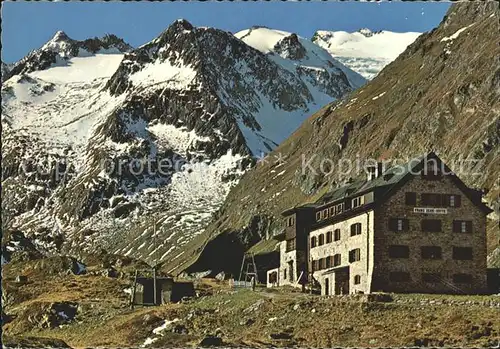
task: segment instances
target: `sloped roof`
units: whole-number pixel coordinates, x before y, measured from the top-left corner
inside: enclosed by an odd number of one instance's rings
[[[354,197],[372,191],[377,190],[379,195],[376,196],[384,200],[393,193],[395,188],[403,184],[422,169],[425,160],[434,159],[445,169],[447,173],[452,173],[451,169],[433,152],[430,152],[414,158],[403,164],[397,164],[386,170],[379,176],[371,180],[366,179],[354,181],[343,186],[326,193],[313,204],[309,204],[301,207],[310,207],[321,208],[322,206],[335,204],[335,202]],[[458,176],[452,174],[450,177],[454,182],[473,203],[486,213],[493,211],[487,206],[481,202],[481,198],[476,196],[473,189],[469,188],[462,182]],[[301,208],[297,206],[295,209]]]
[[[349,183],[325,194],[315,203],[317,207],[321,206],[325,204],[330,204],[336,201],[349,197],[354,197],[363,193],[377,189],[381,189],[389,191],[393,186],[401,181],[419,166],[425,158],[430,158],[436,155],[433,153],[429,153],[424,155],[414,158],[403,164],[398,164],[386,170],[379,176],[371,180],[360,180]]]

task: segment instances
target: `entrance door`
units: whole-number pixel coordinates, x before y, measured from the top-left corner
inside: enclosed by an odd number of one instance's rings
[[[330,285],[329,278],[325,278],[325,295],[329,295],[330,293]]]
[[[350,278],[349,267],[343,267],[343,268],[336,269],[334,273],[335,281],[335,294],[338,295],[345,294],[349,294],[349,284]]]
[[[289,280],[290,282],[294,282],[294,263],[295,262],[292,261],[288,262],[289,270]]]

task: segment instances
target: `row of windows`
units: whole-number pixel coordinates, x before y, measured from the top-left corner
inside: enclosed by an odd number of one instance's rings
[[[326,234],[321,234],[317,236],[312,236],[310,242],[311,248],[324,245],[326,243],[331,243],[333,241],[337,241],[341,240],[341,229],[335,229],[334,231],[330,231],[326,232]],[[355,223],[350,226],[350,236],[360,235],[362,231],[362,227],[361,223]],[[325,235],[326,235],[326,242],[325,241]]]
[[[319,270],[326,269],[339,266],[342,264],[342,259],[341,254],[336,254],[332,256],[328,256],[317,260],[313,260],[311,265],[313,272]],[[359,248],[349,251],[349,264],[360,260],[361,253]]]
[[[407,282],[412,281],[411,274],[407,272],[398,272],[389,272],[389,280],[393,282]],[[440,273],[436,272],[430,273],[422,273],[422,281],[428,283],[439,283],[443,282],[443,278],[442,278]],[[462,284],[471,284],[473,280],[472,275],[461,273],[452,275],[453,283]]]
[[[316,220],[319,221],[329,218],[342,213],[343,211],[344,213],[344,203],[340,203],[336,205],[325,209],[324,209],[320,211],[316,212]]]
[[[420,204],[423,205],[435,207],[461,207],[461,196],[453,194],[425,193],[420,193]],[[334,206],[321,210],[316,213],[316,220],[319,221],[332,217],[350,209],[362,206],[365,202],[364,196],[358,196],[345,203],[340,203]],[[411,206],[417,206],[417,192],[405,192],[405,204]],[[286,222],[289,226],[294,224]]]
[[[290,227],[294,225],[295,223],[295,218],[292,216],[288,217],[286,217],[285,220],[285,225],[286,227]]]
[[[442,248],[438,246],[422,246],[420,249],[422,259],[442,259]],[[388,249],[388,253],[390,258],[409,258],[410,252],[409,246],[401,245],[391,245]],[[452,254],[452,258],[455,260],[473,260],[473,252],[471,247],[453,247]]]
[[[410,230],[409,219],[403,218],[390,218],[388,223],[388,227],[390,231],[400,232]],[[441,220],[435,219],[422,219],[421,222],[421,231],[428,232],[442,232],[442,224]],[[453,232],[458,233],[472,233],[472,221],[458,220],[454,220],[452,227]]]
[[[313,260],[312,263],[312,270],[313,272],[319,270],[331,268],[331,267],[335,267],[341,265],[341,254],[336,254],[332,256],[327,256],[326,258],[322,258],[318,260]]]
[[[316,213],[316,220],[319,221],[329,218],[342,213],[347,210],[353,209],[362,206],[365,202],[364,196],[359,196],[347,201],[344,203],[340,203],[336,205],[324,209]]]
[[[424,193],[420,193],[420,204],[423,205],[435,207],[461,207],[461,195],[452,194]],[[358,196],[345,203],[340,203],[334,206],[321,210],[316,213],[316,221],[320,221],[339,214],[350,209],[360,207],[365,203],[364,196]],[[417,206],[417,192],[405,192],[405,204],[411,206]],[[289,226],[293,225],[293,220],[291,221],[286,221],[286,225]]]
[[[461,207],[461,195],[449,194],[427,193],[420,193],[420,204],[422,205],[434,207]],[[405,192],[405,204],[411,206],[417,206],[417,192]]]

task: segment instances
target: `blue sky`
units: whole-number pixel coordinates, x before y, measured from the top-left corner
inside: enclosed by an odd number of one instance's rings
[[[449,3],[387,2],[378,3],[370,2],[229,2],[125,2],[3,2],[2,7],[2,61],[13,62],[23,57],[31,50],[40,47],[53,36],[56,31],[63,30],[72,38],[80,40],[109,33],[116,34],[135,47],[151,40],[178,18],[186,19],[196,26],[210,26],[234,32],[256,25],[262,25],[296,33],[309,39],[316,30],[337,30],[354,31],[364,27],[374,30],[409,31],[421,32],[430,30],[438,25],[450,5]]]

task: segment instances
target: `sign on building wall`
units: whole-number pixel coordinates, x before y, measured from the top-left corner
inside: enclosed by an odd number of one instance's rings
[[[446,208],[425,208],[415,207],[413,212],[416,213],[435,214],[446,214],[448,213]]]

